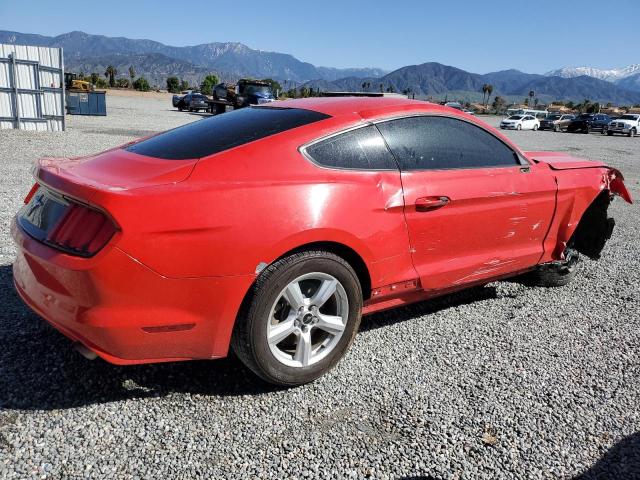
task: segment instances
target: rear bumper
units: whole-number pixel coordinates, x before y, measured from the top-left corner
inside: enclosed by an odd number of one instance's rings
[[[70,339],[83,344],[104,359],[114,364],[132,364],[221,357],[227,354],[231,333],[238,309],[243,297],[253,280],[253,276],[241,276],[194,278],[170,278],[159,275],[114,246],[92,259],[77,259],[53,250],[29,237],[13,222],[12,233],[19,248],[13,268],[15,288],[26,304]]]

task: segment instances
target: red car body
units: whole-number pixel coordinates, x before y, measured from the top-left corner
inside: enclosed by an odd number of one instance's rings
[[[278,102],[262,108],[299,108],[325,114],[325,119],[246,143],[203,158],[168,160],[140,155],[121,147],[83,159],[41,159],[36,175],[39,187],[27,198],[25,209],[33,209],[34,195],[47,190],[100,214],[109,227],[90,255],[80,256],[29,234],[16,219],[11,229],[19,250],[14,266],[15,287],[25,302],[60,331],[112,363],[125,364],[224,357],[228,352],[230,339],[240,306],[262,268],[289,253],[310,246],[326,248],[346,258],[357,272],[363,286],[365,314],[522,273],[540,264],[561,260],[565,246],[590,204],[604,191],[631,200],[619,172],[600,163],[572,158],[563,153],[521,151],[499,132],[463,112],[423,102],[392,98],[326,98]],[[524,163],[512,167],[421,171],[374,171],[335,169],[318,166],[306,157],[301,147],[320,138],[357,126],[385,119],[416,115],[440,115],[471,122],[498,138],[521,156]]]

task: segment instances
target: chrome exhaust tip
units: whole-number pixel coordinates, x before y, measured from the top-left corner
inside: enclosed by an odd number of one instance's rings
[[[94,360],[97,358],[97,354],[91,350],[81,343],[75,343],[74,346],[75,350],[78,352],[84,357],[89,360]]]

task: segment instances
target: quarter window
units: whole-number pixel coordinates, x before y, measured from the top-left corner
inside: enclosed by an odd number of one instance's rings
[[[398,169],[397,165],[387,148],[383,139],[375,126],[366,126],[337,135],[306,147],[305,152],[315,162],[323,166],[346,169],[383,170]]]
[[[410,117],[387,121],[377,124],[380,131],[399,164],[402,170],[456,169],[513,166],[521,164],[517,154],[500,140],[481,128],[470,123],[447,117],[429,116]]]

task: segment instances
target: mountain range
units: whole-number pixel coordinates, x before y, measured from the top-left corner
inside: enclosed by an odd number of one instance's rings
[[[548,72],[546,76],[559,76],[565,78],[573,78],[584,75],[613,83],[623,88],[631,90],[640,91],[640,64],[634,64],[623,68],[605,69],[599,69],[585,66],[581,67],[566,67]]]
[[[487,84],[493,85],[493,95],[500,95],[511,101],[521,101],[530,91],[534,91],[537,98],[544,102],[561,99],[579,101],[586,99],[593,101],[608,102],[619,104],[635,104],[640,102],[640,91],[631,91],[606,81],[584,75],[570,78],[526,73],[511,69],[482,75],[468,72],[454,67],[432,62],[418,65],[406,66],[380,77],[360,78],[350,77],[333,81],[317,80],[307,82],[305,86],[319,88],[324,91],[361,91],[363,83],[370,84],[366,89],[373,91],[384,90],[390,87],[397,92],[402,92],[408,89],[418,97],[430,96],[441,99],[446,97],[471,101],[476,101],[482,98],[482,85]]]
[[[168,73],[188,79],[189,76],[200,77],[213,71],[231,79],[246,76],[265,78],[287,79],[298,82],[319,78],[332,80],[348,76],[380,76],[387,72],[377,68],[358,68],[342,69],[327,67],[318,67],[306,62],[301,61],[289,54],[256,50],[237,42],[218,42],[182,47],[169,46],[155,41],[93,35],[77,31],[66,33],[53,37],[8,31],[0,31],[0,43],[31,45],[64,48],[66,65],[71,69],[85,68],[85,72],[93,71],[111,64],[124,74],[131,62],[138,60],[140,55],[152,55],[154,66],[151,70],[147,71],[137,66],[138,71],[153,82],[162,85]],[[147,61],[147,67],[152,65]]]
[[[472,73],[458,68],[433,62],[407,66],[390,72],[377,68],[349,68],[343,69],[317,66],[301,61],[289,54],[257,50],[237,42],[218,42],[182,47],[169,46],[155,41],[93,35],[76,31],[63,34],[54,37],[0,30],[0,43],[60,47],[64,48],[65,64],[69,71],[102,74],[108,65],[114,65],[121,76],[127,76],[129,66],[133,65],[138,75],[143,75],[153,84],[163,86],[168,76],[176,76],[196,85],[206,74],[214,72],[223,80],[235,80],[241,77],[272,78],[279,80],[288,88],[293,85],[340,91],[360,91],[364,82],[368,90],[376,91],[390,88],[397,92],[410,91],[417,97],[453,98],[476,101],[482,98],[481,88],[486,82],[494,85],[493,96],[500,95],[510,100],[522,100],[532,89],[540,101],[561,100],[581,101],[587,98],[594,101],[628,104],[640,104],[640,64],[623,69],[601,70],[584,67],[560,69],[543,75],[510,70],[481,74]]]

